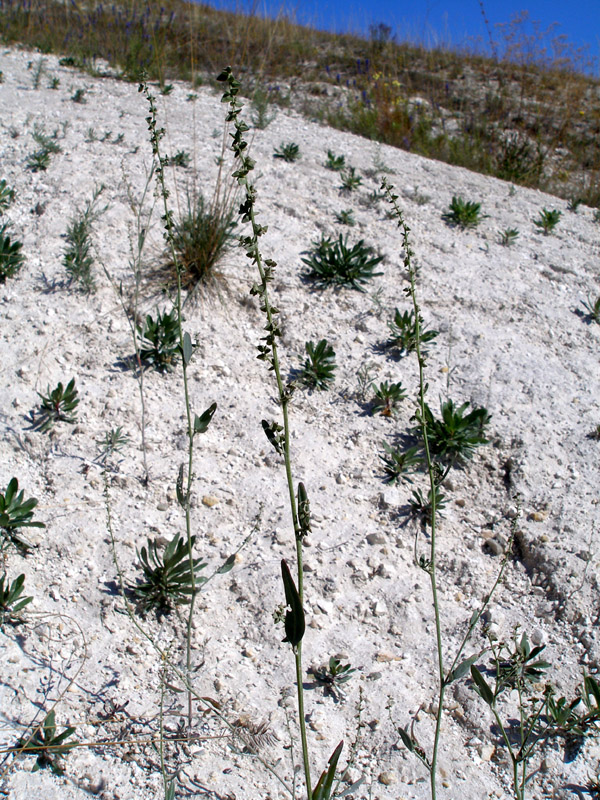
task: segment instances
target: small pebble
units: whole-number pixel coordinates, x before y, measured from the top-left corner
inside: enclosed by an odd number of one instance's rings
[[[393,772],[389,771],[380,773],[378,777],[378,781],[382,784],[387,786],[391,785],[396,782],[396,777]]]
[[[211,495],[207,495],[203,496],[202,501],[203,505],[207,506],[208,507],[212,507],[219,503],[219,498],[216,497]]]

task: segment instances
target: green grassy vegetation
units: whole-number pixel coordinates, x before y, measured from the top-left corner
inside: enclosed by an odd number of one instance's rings
[[[526,34],[526,12],[489,34],[494,56],[442,48],[428,49],[409,43],[397,43],[386,25],[373,26],[370,37],[331,34],[293,23],[286,16],[273,20],[212,9],[204,5],[172,0],[143,2],[128,0],[119,4],[51,2],[6,0],[0,10],[3,43],[17,42],[63,56],[62,63],[102,74],[99,58],[109,62],[113,76],[136,81],[143,70],[163,88],[172,79],[190,80],[193,85],[211,81],[224,62],[245,75],[244,89],[251,98],[261,97],[263,122],[270,118],[268,105],[291,105],[336,127],[407,150],[569,198],[575,196],[588,205],[600,204],[600,151],[597,146],[600,109],[594,100],[599,81],[583,73],[589,67],[584,52],[575,49],[559,35],[551,41],[552,55],[544,45],[544,33]]]

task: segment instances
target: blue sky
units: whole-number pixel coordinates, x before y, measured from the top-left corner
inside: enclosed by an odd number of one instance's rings
[[[282,8],[301,23],[336,32],[367,33],[371,24],[383,22],[393,28],[399,40],[410,40],[429,45],[441,44],[456,47],[479,41],[480,48],[488,46],[489,38],[483,18],[479,0],[369,0],[296,0],[203,0],[213,7],[242,10],[255,9],[258,14],[275,16]],[[554,29],[539,45],[549,45],[552,38],[563,34],[574,47],[589,46],[588,56],[595,59],[594,74],[599,75],[598,60],[600,53],[600,0],[482,0],[494,39],[501,52],[504,40],[501,29],[495,26],[499,23],[509,23],[512,16],[523,11],[529,12],[529,23],[521,28],[525,34],[534,35],[534,28],[530,22],[539,22],[538,31],[545,31],[556,22]]]

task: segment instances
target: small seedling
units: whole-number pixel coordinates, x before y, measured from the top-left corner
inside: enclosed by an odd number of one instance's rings
[[[52,90],[56,90],[59,88],[60,84],[60,79],[55,76],[50,79],[49,85],[48,83],[48,88]]]
[[[435,418],[428,405],[425,403],[425,420],[427,427],[427,436],[431,455],[445,465],[451,465],[458,463],[463,463],[471,457],[478,446],[488,442],[484,434],[484,430],[490,422],[491,417],[485,408],[475,408],[465,415],[469,402],[457,407],[451,399],[441,403],[441,419]]]
[[[351,192],[362,184],[362,178],[356,174],[355,167],[350,166],[346,169],[342,170],[340,175],[341,179],[341,185],[340,187],[341,191]]]
[[[61,147],[56,141],[58,133],[56,132],[51,136],[47,135],[41,127],[36,126],[32,135],[34,140],[39,147],[35,152],[28,157],[26,164],[27,168],[32,172],[45,171],[49,165],[50,161],[50,155],[61,152]]]
[[[34,429],[45,432],[51,429],[56,422],[63,421],[72,424],[76,423],[76,408],[79,403],[78,392],[75,386],[75,378],[72,378],[65,388],[61,381],[51,392],[48,386],[46,395],[37,392],[42,402],[39,410],[35,416]]]
[[[407,355],[416,350],[416,318],[413,310],[403,312],[402,315],[396,307],[392,322],[388,323],[388,326],[392,335],[385,345],[388,348],[393,348],[399,351],[400,356]],[[434,339],[438,336],[438,331],[426,329],[423,319],[419,317],[419,336],[421,347]]]
[[[192,92],[187,95],[186,100],[189,102],[195,102],[198,98],[198,94],[194,92]]]
[[[0,229],[0,284],[5,283],[6,279],[14,277],[18,272],[22,266],[25,260],[24,256],[21,251],[22,249],[22,243],[18,241],[12,241],[7,232],[8,224],[4,224]]]
[[[48,167],[50,163],[50,154],[45,150],[40,149],[28,156],[26,163],[26,168],[33,172],[45,171]]]
[[[499,241],[501,245],[508,247],[515,243],[519,235],[519,230],[512,228],[508,228],[503,231],[499,232]]]
[[[158,312],[155,320],[151,315],[147,315],[144,327],[137,326],[137,332],[141,339],[140,346],[140,358],[144,366],[152,366],[159,372],[171,371],[180,353],[179,330],[177,311],[174,307],[171,311],[162,313]]]
[[[594,212],[593,217],[593,221],[597,223],[600,223],[600,209],[596,209]]]
[[[355,395],[358,400],[364,403],[366,399],[372,384],[376,365],[371,362],[362,365],[357,371],[357,389]]]
[[[410,476],[423,467],[423,458],[419,447],[415,446],[409,448],[403,451],[384,442],[383,445],[385,453],[379,456],[384,466],[384,482],[393,485],[401,478],[412,483]]]
[[[552,232],[558,223],[562,213],[556,209],[549,210],[545,208],[540,213],[539,219],[533,220],[535,226],[543,231],[544,235],[547,235]]]
[[[481,203],[470,201],[464,201],[462,197],[453,196],[450,206],[448,211],[442,214],[442,219],[451,227],[459,227],[464,230],[465,229],[477,227],[484,217],[481,213]]]
[[[45,70],[46,58],[41,57],[34,66],[33,62],[29,62],[27,66],[28,69],[33,69],[33,78],[32,76],[33,89],[35,90],[39,89],[41,78]]]
[[[167,164],[171,166],[181,167],[184,168],[188,168],[190,164],[191,158],[190,154],[186,151],[180,150],[168,159]]]
[[[306,387],[319,390],[327,390],[335,379],[334,373],[336,368],[335,357],[335,353],[332,346],[328,344],[327,339],[321,339],[315,347],[314,342],[306,342],[305,349],[308,356],[300,373],[299,380]]]
[[[274,158],[282,159],[287,162],[291,163],[297,161],[301,156],[298,144],[291,142],[286,144],[282,143],[279,148],[274,151]]]
[[[579,207],[583,202],[582,198],[576,196],[572,196],[568,201],[567,208],[570,212],[577,213]]]
[[[252,98],[252,105],[251,120],[253,127],[262,130],[266,129],[271,122],[276,118],[276,110],[269,114],[270,97],[269,92],[259,86],[254,92]]]
[[[6,572],[0,575],[0,630],[4,624],[16,625],[21,621],[21,610],[32,601],[34,597],[22,597],[24,589],[25,575],[21,573],[10,585],[6,574]]]
[[[591,322],[593,321],[600,325],[600,295],[594,300],[592,300],[591,296],[588,296],[587,302],[584,302],[583,305],[587,312],[586,317],[587,321]]]
[[[347,209],[335,214],[335,218],[337,223],[344,225],[351,226],[351,227],[355,225],[354,213],[352,209]]]
[[[76,92],[72,95],[71,99],[74,103],[83,104],[87,103],[85,96],[87,90],[80,88],[75,91]]]
[[[193,595],[194,582],[197,591],[204,579],[197,577],[196,572],[207,566],[199,559],[193,559],[193,573],[191,567],[187,542],[177,533],[161,553],[155,541],[148,539],[147,546],[138,551],[139,565],[143,573],[143,580],[130,588],[138,600],[138,609],[144,614],[154,609],[160,614],[168,614],[175,606],[190,603]],[[191,536],[190,542],[192,549],[197,537]]]
[[[130,441],[130,439],[123,431],[122,427],[119,426],[105,433],[104,439],[99,441],[100,452],[96,460],[98,464],[105,464],[114,455],[121,452]]]
[[[330,693],[335,699],[339,699],[345,696],[341,687],[351,679],[357,670],[349,664],[342,664],[340,660],[332,656],[329,660],[328,666],[324,666],[319,668],[313,668],[311,671],[318,683],[324,686],[326,691]]]
[[[4,494],[0,494],[0,532],[2,539],[0,543],[0,549],[4,549],[5,545],[11,543],[23,552],[28,550],[33,546],[17,533],[18,529],[25,527],[45,528],[45,524],[38,521],[33,521],[33,510],[39,502],[34,497],[24,501],[24,491],[18,492],[18,479],[14,476],[9,483]]]
[[[331,150],[327,150],[327,160],[325,163],[325,167],[331,170],[340,172],[343,171],[346,165],[345,162],[345,155],[335,155]]]
[[[315,281],[319,286],[348,286],[364,292],[363,285],[376,276],[383,274],[374,271],[376,266],[383,260],[383,256],[373,256],[373,249],[361,240],[351,247],[347,246],[347,239],[340,234],[337,241],[333,241],[327,237],[322,237],[320,241],[312,243],[313,247],[311,251],[304,251],[308,255],[301,261],[309,267],[308,278]]]
[[[383,416],[391,418],[397,413],[397,406],[407,395],[406,391],[402,388],[401,382],[387,384],[389,383],[385,381],[378,386],[373,383],[372,388],[375,394],[375,398],[372,404],[372,414],[378,413]]]
[[[15,198],[15,191],[7,185],[7,181],[4,179],[0,181],[0,214],[2,214],[10,205],[14,200]]]
[[[86,134],[85,141],[87,143],[92,143],[98,141],[98,137],[93,127],[89,127]]]
[[[161,95],[166,96],[170,95],[175,87],[171,84],[162,84],[160,87],[160,91]]]
[[[421,489],[415,489],[408,501],[411,515],[418,518],[424,523],[430,525],[432,517],[432,493],[429,489],[426,499]],[[436,488],[435,491],[436,503],[435,501],[436,514],[441,513],[446,505],[445,495]]]
[[[53,709],[48,714],[41,725],[36,730],[33,736],[24,738],[18,743],[11,750],[20,754],[32,754],[37,756],[35,765],[32,770],[34,772],[47,767],[56,775],[61,776],[65,773],[61,763],[61,757],[78,744],[77,740],[66,742],[75,732],[75,727],[67,727],[62,732],[57,734],[55,720],[55,713]]]
[[[422,206],[426,204],[431,200],[431,196],[423,193],[419,191],[419,187],[415,185],[413,192],[409,196],[418,206]]]

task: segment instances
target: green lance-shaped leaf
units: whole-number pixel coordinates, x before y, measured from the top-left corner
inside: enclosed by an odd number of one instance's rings
[[[193,351],[193,347],[192,343],[191,338],[188,332],[185,332],[183,336],[183,359],[186,366],[190,363],[192,357]]]
[[[327,770],[323,771],[317,784],[312,793],[312,800],[329,800],[331,793],[338,761],[343,748],[343,739],[337,746],[329,760]]]
[[[293,648],[296,648],[303,638],[305,630],[305,617],[300,598],[286,561],[283,558],[281,562],[282,576],[284,585],[286,604],[287,607],[285,615],[285,631],[286,635],[283,641],[291,644]]]
[[[274,421],[270,423],[266,420],[262,420],[261,423],[266,436],[279,455],[283,454],[284,440],[283,431],[283,427]]]
[[[187,493],[185,493],[183,488],[184,474],[184,466],[185,465],[181,464],[179,470],[178,477],[176,483],[176,491],[177,499],[181,507],[185,508],[187,500]]]
[[[470,669],[471,675],[481,697],[492,708],[494,704],[494,696],[492,691],[482,674],[473,664]]]
[[[479,659],[479,654],[474,654],[459,663],[446,677],[445,684],[447,685],[465,676],[473,665]]]
[[[217,408],[217,403],[212,403],[210,407],[199,417],[195,414],[194,419],[194,434],[200,433],[204,433],[207,429]]]

